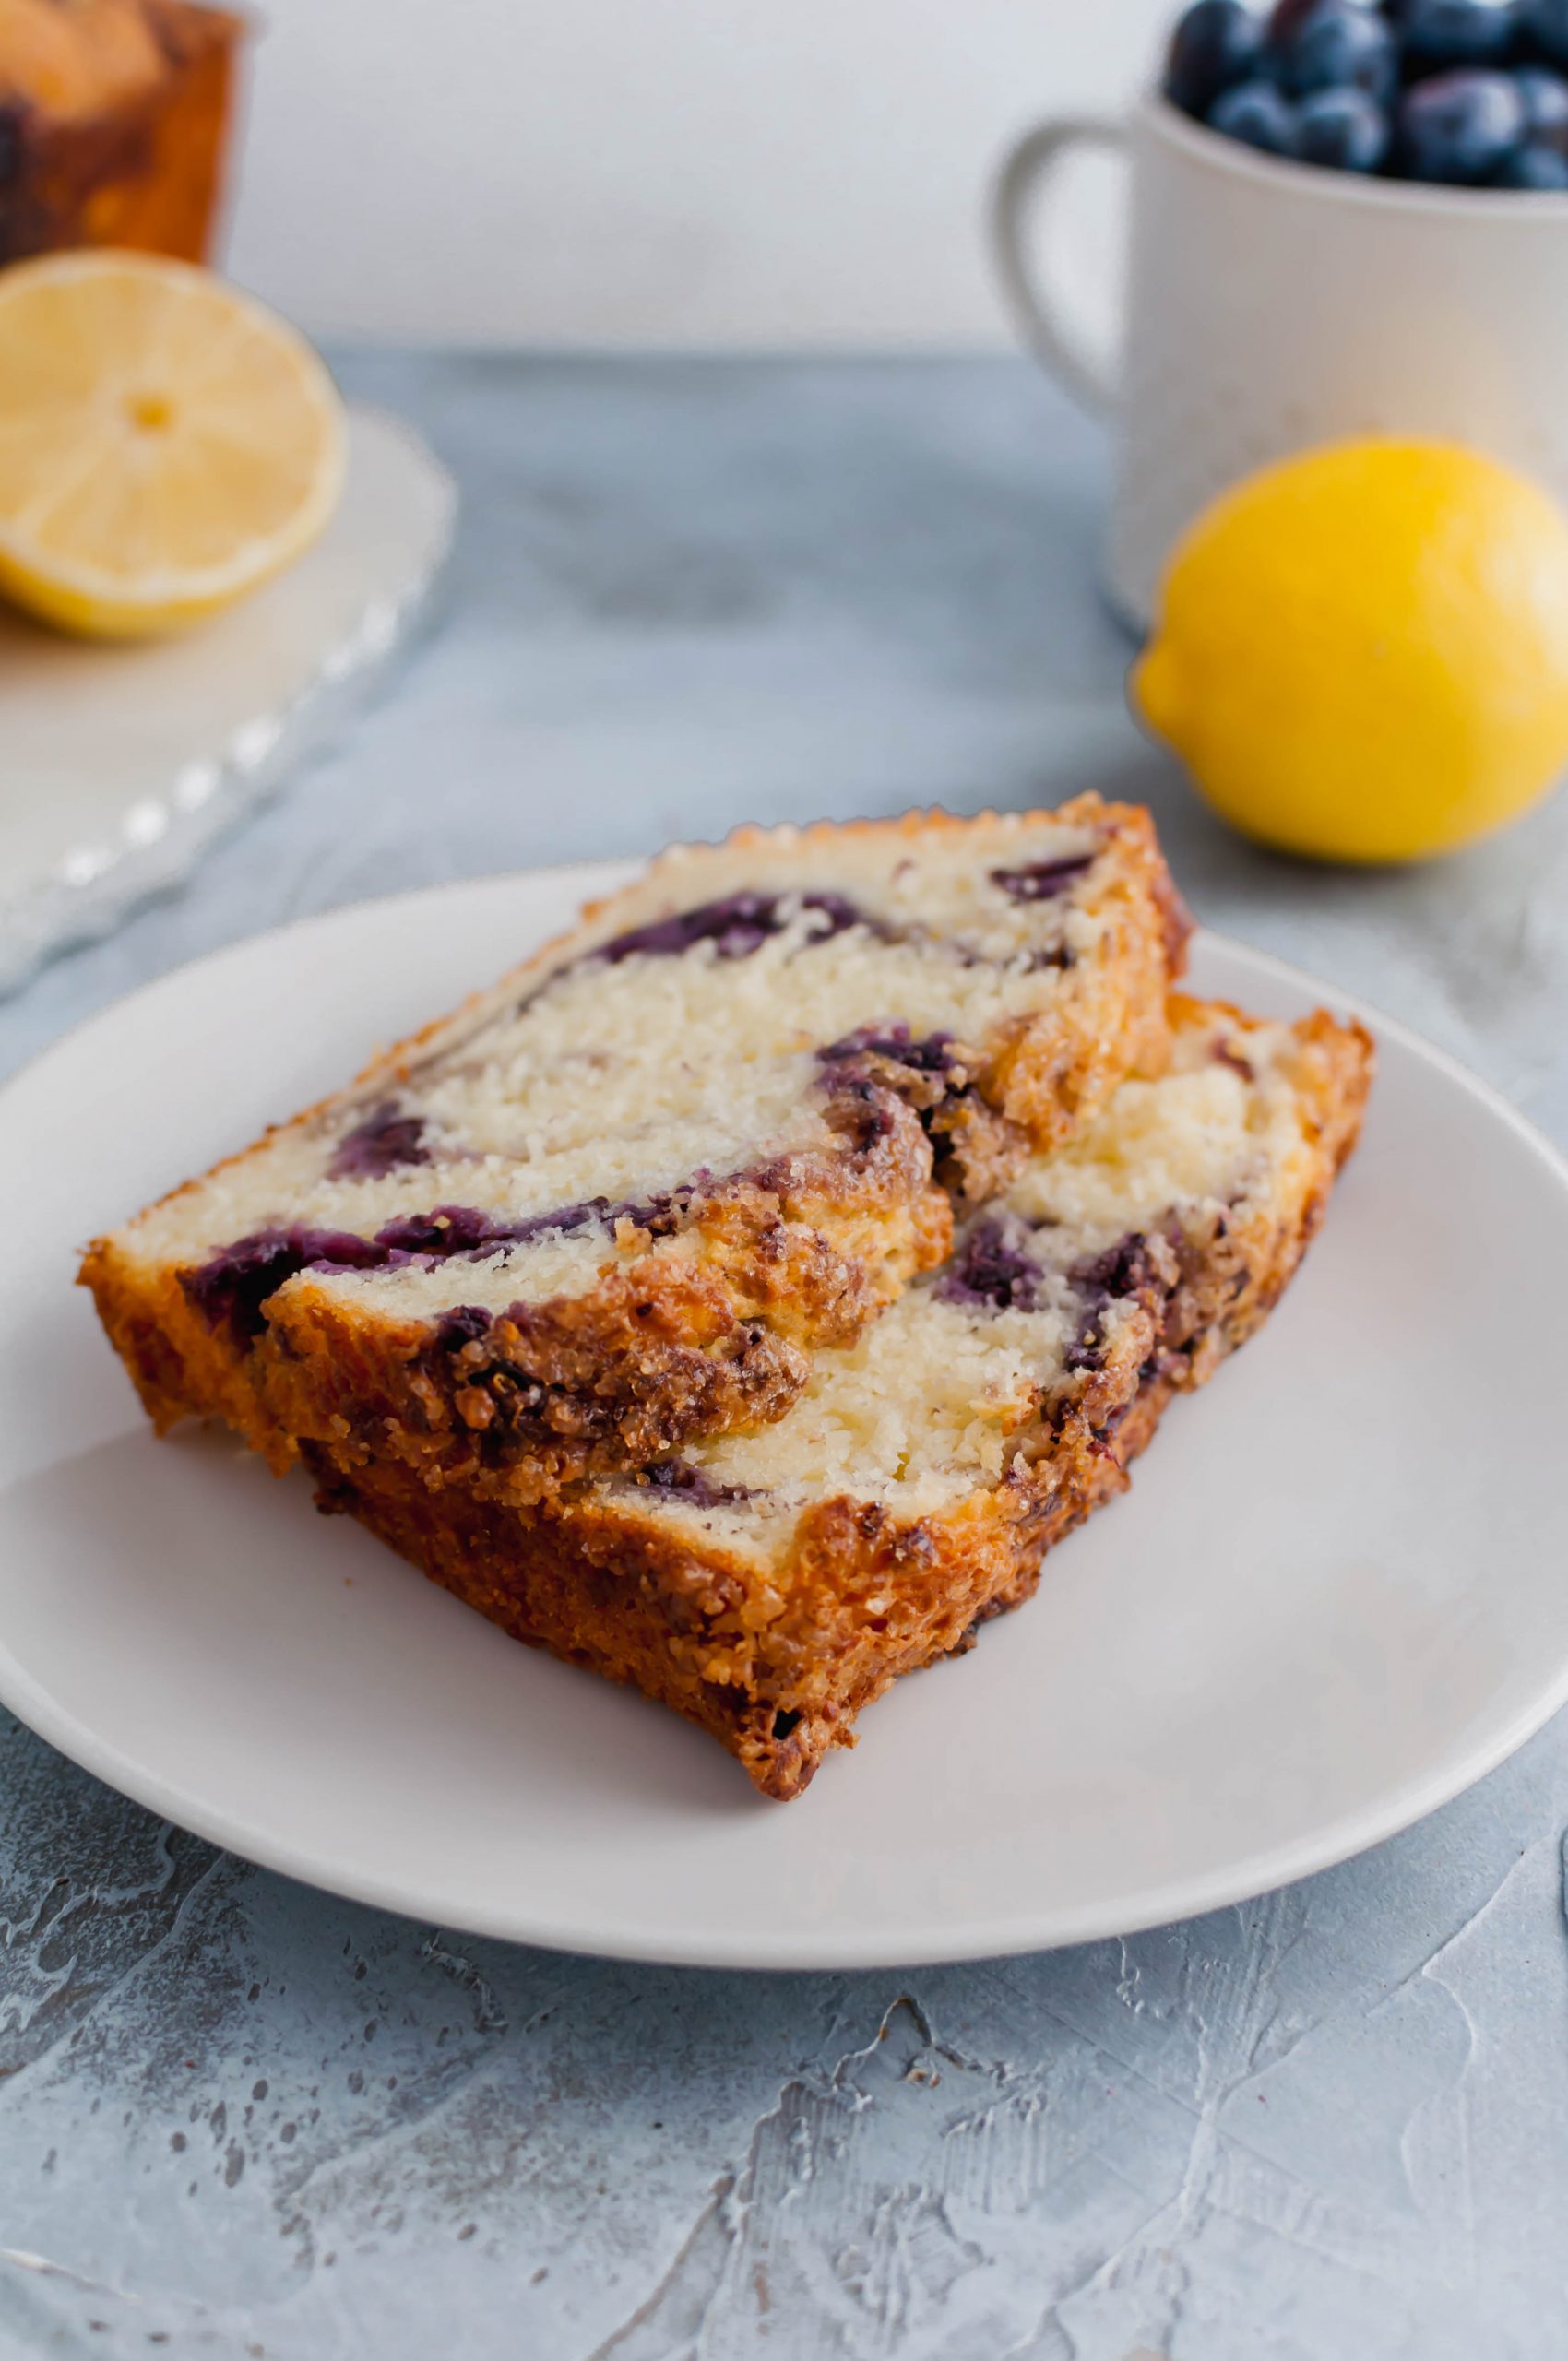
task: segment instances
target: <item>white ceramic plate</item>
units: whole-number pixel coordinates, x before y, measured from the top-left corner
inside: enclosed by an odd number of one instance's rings
[[[1037,1600],[985,1631],[974,1653],[901,1683],[797,1804],[765,1803],[713,1741],[638,1698],[514,1644],[342,1521],[315,1518],[304,1480],[280,1483],[217,1433],[155,1444],[71,1275],[81,1240],[340,1079],[366,1055],[528,949],[621,872],[598,867],[505,878],[352,908],[235,947],[145,988],[57,1046],[8,1088],[0,1126],[0,1697],[42,1735],[134,1798],[247,1857],[334,1891],[457,1928],[603,1953],[720,1965],[846,1967],[986,1955],[1121,1932],[1228,1903],[1347,1857],[1433,1809],[1507,1755],[1568,1696],[1568,1489],[1562,1480],[1562,1339],[1568,1333],[1568,1172],[1502,1102],[1435,1052],[1381,1021],[1382,1072],[1365,1139],[1299,1283],[1267,1330],[1199,1397],[1175,1405],[1131,1492],[1054,1555]],[[1194,958],[1196,986],[1285,1015],[1335,994],[1239,945],[1206,939]]]

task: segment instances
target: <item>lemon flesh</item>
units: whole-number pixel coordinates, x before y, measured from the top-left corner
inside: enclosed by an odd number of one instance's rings
[[[1568,762],[1568,518],[1542,489],[1496,462],[1456,445],[1377,438],[1313,449],[1247,479],[1205,510],[1177,547],[1163,581],[1157,630],[1131,679],[1133,700],[1149,727],[1182,755],[1205,798],[1240,830],[1277,848],[1340,862],[1399,862],[1455,848],[1516,817],[1549,789]]]
[[[212,274],[160,257],[101,251],[50,256],[0,273],[0,589],[29,610],[77,634],[111,637],[167,634],[218,612],[298,557],[326,526],[340,492],[344,461],[342,407],[323,363],[294,329]]]

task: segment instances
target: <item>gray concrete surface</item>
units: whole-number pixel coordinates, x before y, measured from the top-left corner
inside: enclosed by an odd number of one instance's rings
[[[1568,1730],[1557,1724],[1466,1798],[1360,1861],[1191,1926],[1049,1956],[921,1973],[787,1978],[646,1970],[484,1944],[317,1896],[158,1824],[0,1717],[0,2351],[21,2355],[614,2361],[1550,2361],[1568,2350]],[[739,820],[1016,801],[1091,783],[1149,799],[1199,915],[1333,976],[1454,1049],[1568,1144],[1568,802],[1443,868],[1368,878],[1315,872],[1256,853],[1218,829],[1124,718],[1125,649],[1093,588],[1103,476],[1100,444],[1018,363],[639,363],[382,356],[344,362],[347,381],[412,413],[461,477],[467,513],[442,624],[375,709],[176,896],[0,1007],[0,1066],[10,1066],[148,975],[303,909],[501,866],[640,849]]]

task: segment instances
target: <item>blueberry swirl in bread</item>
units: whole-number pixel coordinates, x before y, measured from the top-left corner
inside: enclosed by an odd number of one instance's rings
[[[308,1441],[352,1467],[388,1453],[430,1482],[526,1505],[588,1474],[648,1465],[692,1441],[778,1418],[803,1391],[815,1347],[844,1346],[950,1248],[954,1217],[1006,1189],[1028,1157],[1066,1140],[1131,1071],[1157,1072],[1168,1050],[1164,1001],[1187,931],[1146,813],[1086,796],[1054,813],[742,832],[724,846],[675,850],[490,992],[384,1057],[349,1091],[286,1124],[90,1248],[82,1273],[156,1422],[216,1412],[281,1466]]]

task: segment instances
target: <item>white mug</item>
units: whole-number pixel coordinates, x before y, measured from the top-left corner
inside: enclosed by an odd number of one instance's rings
[[[1568,196],[1431,187],[1286,163],[1215,135],[1150,95],[1125,124],[1081,117],[1045,122],[1025,136],[1004,164],[992,223],[998,270],[1023,332],[1044,366],[1089,408],[1113,414],[1117,451],[1105,584],[1114,604],[1136,628],[1151,622],[1166,556],[1196,513],[1235,479],[1295,449],[1350,435],[1383,433],[1455,439],[1481,448],[1538,480],[1568,504]],[[1062,160],[1082,142],[1123,148],[1132,168],[1131,234],[1119,353],[1098,356],[1055,291],[1036,285],[1025,240],[1033,198],[1048,195]]]

